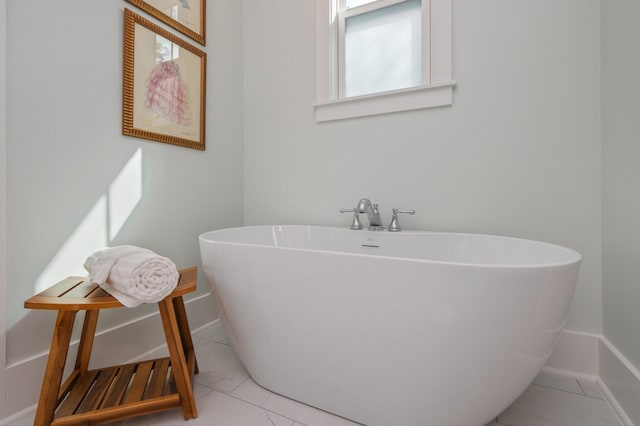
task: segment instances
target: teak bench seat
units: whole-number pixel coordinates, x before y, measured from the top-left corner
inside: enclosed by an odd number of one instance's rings
[[[158,303],[161,318],[169,352],[169,357],[91,370],[88,367],[100,309],[115,308],[124,306],[87,277],[69,277],[25,301],[24,308],[54,310],[58,312],[34,423],[35,426],[91,425],[111,422],[180,406],[185,419],[197,417],[197,411],[193,395],[193,375],[198,373],[192,340],[182,296],[196,290],[198,269],[194,266],[180,271],[179,283],[171,294]],[[63,374],[76,313],[86,311],[74,369],[67,379],[62,383]]]

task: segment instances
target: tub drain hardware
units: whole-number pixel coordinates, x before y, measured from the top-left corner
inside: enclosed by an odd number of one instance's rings
[[[381,247],[379,245],[369,244],[361,244],[362,247],[369,248],[377,248]]]

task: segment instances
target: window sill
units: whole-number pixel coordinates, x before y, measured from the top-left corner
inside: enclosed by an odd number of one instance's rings
[[[373,115],[451,105],[453,97],[453,89],[455,81],[446,82],[403,89],[373,94],[314,103],[316,121],[321,122]]]

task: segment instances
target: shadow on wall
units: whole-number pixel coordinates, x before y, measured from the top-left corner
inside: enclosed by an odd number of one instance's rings
[[[87,276],[83,266],[84,260],[92,253],[109,245],[116,237],[142,198],[142,150],[138,148],[110,184],[107,192],[99,197],[88,213],[80,222],[70,236],[65,240],[35,281],[33,291],[34,295],[70,275]],[[25,310],[23,317],[7,330],[7,338],[13,343],[7,347],[7,367],[19,362],[28,354],[34,356],[48,350],[52,330],[48,327],[42,327],[42,324],[52,324],[55,320],[56,312],[30,311]],[[29,339],[19,338],[28,335]]]

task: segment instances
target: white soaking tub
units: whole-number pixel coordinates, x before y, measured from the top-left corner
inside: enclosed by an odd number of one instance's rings
[[[545,363],[564,324],[576,283],[581,257],[577,252],[560,246],[528,240],[496,236],[448,233],[363,231],[313,226],[256,226],[206,232],[199,237],[203,267],[236,352],[256,383],[274,392],[369,426],[483,426],[508,406],[527,387]]]

